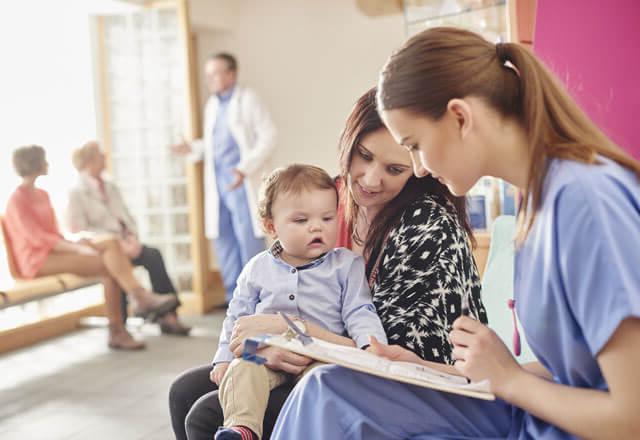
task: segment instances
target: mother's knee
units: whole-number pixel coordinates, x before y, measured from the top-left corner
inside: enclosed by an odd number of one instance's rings
[[[181,382],[182,376],[180,376],[174,380],[171,384],[169,388],[169,398],[170,404],[176,401],[179,401],[182,394]]]
[[[193,387],[190,386],[192,370],[187,370],[178,376],[171,384],[169,390],[169,397],[170,405],[184,405],[193,399]]]
[[[186,415],[184,424],[187,438],[197,440],[208,440],[212,439],[218,427],[222,426],[224,422],[224,416],[217,393],[213,392],[200,397],[191,407]]]
[[[184,425],[187,436],[189,438],[193,437],[195,433],[199,431],[199,426],[201,422],[202,418],[202,410],[194,404],[188,411],[185,417],[184,421]]]

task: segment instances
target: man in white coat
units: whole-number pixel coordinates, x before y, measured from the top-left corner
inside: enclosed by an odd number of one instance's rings
[[[269,159],[275,147],[276,130],[267,111],[253,91],[237,84],[237,62],[231,54],[219,53],[209,57],[205,65],[205,76],[210,95],[205,107],[204,122],[204,138],[189,143],[185,142],[173,146],[174,151],[184,154],[190,153],[193,160],[204,160],[205,235],[213,242],[229,302],[239,274],[249,259],[264,249],[264,234],[257,213],[257,201],[259,189],[263,175],[270,171]]]

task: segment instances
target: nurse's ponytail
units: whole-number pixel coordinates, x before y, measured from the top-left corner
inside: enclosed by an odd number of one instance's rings
[[[492,44],[476,34],[458,28],[430,28],[415,36],[389,58],[381,73],[377,99],[379,111],[404,108],[437,120],[445,113],[449,99],[471,96],[483,97],[501,116],[518,120],[526,131],[529,142],[531,165],[523,196],[525,201],[519,214],[518,241],[522,241],[530,229],[541,203],[542,186],[546,175],[548,158],[559,158],[594,164],[598,154],[607,157],[632,170],[640,177],[640,164],[615,144],[592,122],[540,61],[521,45],[513,43]]]

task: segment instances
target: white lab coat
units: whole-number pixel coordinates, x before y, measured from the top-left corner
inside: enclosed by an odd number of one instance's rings
[[[266,109],[252,90],[236,85],[227,113],[227,122],[232,135],[239,146],[240,156],[240,162],[236,168],[245,175],[244,183],[252,219],[254,235],[258,238],[265,237],[258,214],[258,203],[259,189],[264,175],[271,171],[270,158],[275,148],[276,129]],[[206,102],[203,127],[204,133],[204,138],[192,142],[191,160],[204,160],[205,236],[211,240],[219,237],[219,202],[215,174],[212,136],[217,114],[219,100],[216,95],[212,95]]]

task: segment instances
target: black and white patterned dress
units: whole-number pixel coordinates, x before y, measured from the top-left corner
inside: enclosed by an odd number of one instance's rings
[[[481,285],[467,234],[458,220],[453,205],[443,197],[427,194],[412,203],[405,211],[398,225],[391,229],[383,249],[376,278],[372,286],[373,302],[381,319],[390,344],[398,344],[414,352],[423,359],[443,363],[453,364],[452,347],[448,338],[453,323],[461,314],[462,295],[470,292],[469,300],[470,314],[483,323],[487,323],[487,315],[481,300]]]

